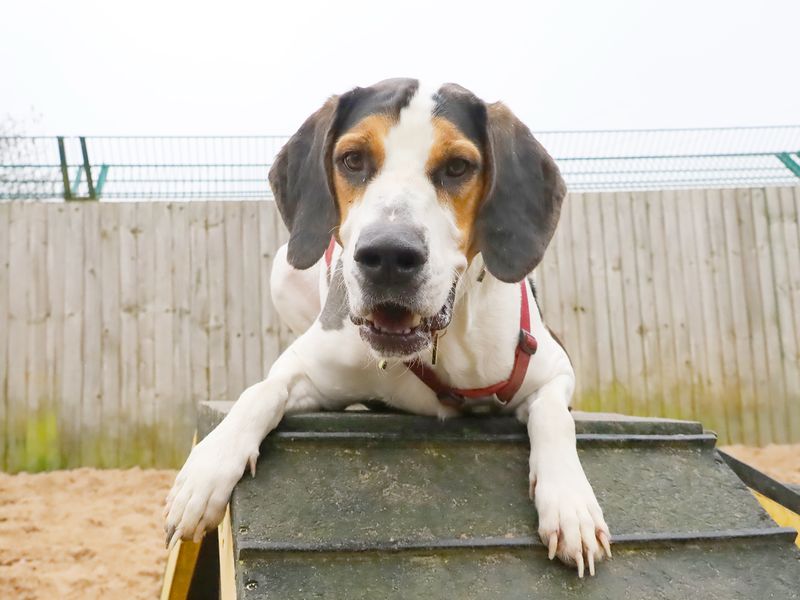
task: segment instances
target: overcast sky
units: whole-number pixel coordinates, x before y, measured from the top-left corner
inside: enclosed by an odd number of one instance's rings
[[[0,115],[26,120],[28,134],[289,134],[331,94],[389,77],[410,76],[434,82],[456,81],[488,100],[504,100],[534,130],[790,124],[800,122],[800,74],[797,66],[800,23],[800,1],[615,0],[510,2],[503,0],[449,2],[405,0],[310,2],[299,0],[267,1],[183,2],[169,0],[122,2],[4,0],[0,28]],[[32,111],[41,115],[39,123],[30,123]]]

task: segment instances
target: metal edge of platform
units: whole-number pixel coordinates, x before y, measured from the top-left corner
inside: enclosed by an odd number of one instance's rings
[[[429,551],[459,549],[489,549],[538,547],[544,549],[544,545],[538,537],[527,536],[514,538],[501,537],[440,539],[434,542],[414,543],[400,541],[374,542],[363,544],[315,544],[247,541],[238,543],[236,558],[240,560],[276,553],[290,553],[316,555],[322,553],[359,553],[378,552]],[[630,546],[637,547],[661,546],[673,544],[736,541],[763,539],[793,542],[797,532],[791,527],[775,527],[768,529],[749,529],[683,533],[639,533],[613,536],[611,541],[614,546]]]
[[[507,435],[506,441],[527,439],[526,427],[513,416],[462,416],[443,419],[392,412],[376,412],[365,410],[348,411],[305,413],[286,416],[269,437],[278,437],[292,435],[296,438],[303,436],[309,437],[328,433],[340,436],[360,434],[397,436],[422,438],[433,437],[440,439],[455,436],[472,440],[490,436],[495,440]],[[705,431],[699,422],[654,418],[633,417],[608,413],[591,413],[573,412],[578,439],[591,440],[616,439],[584,436],[630,436],[633,441],[638,436],[650,436],[651,441],[658,441],[660,436],[668,436],[672,439],[678,439],[682,436],[714,436],[713,432]],[[201,403],[199,411],[200,433],[204,436],[230,409],[234,402],[211,401]]]

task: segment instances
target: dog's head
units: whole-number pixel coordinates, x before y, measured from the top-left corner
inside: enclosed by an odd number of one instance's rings
[[[556,227],[565,188],[555,163],[530,132],[502,103],[487,104],[459,85],[447,84],[436,90],[424,90],[415,79],[394,79],[332,97],[302,125],[281,151],[268,175],[278,207],[290,233],[287,258],[296,269],[307,269],[319,260],[334,235],[343,248],[342,267],[351,319],[360,327],[361,335],[378,356],[411,357],[430,344],[433,332],[447,327],[452,312],[456,282],[471,260],[480,253],[489,272],[504,282],[519,282],[539,263]]]

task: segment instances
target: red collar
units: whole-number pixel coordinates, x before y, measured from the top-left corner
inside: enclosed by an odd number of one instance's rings
[[[520,285],[521,296],[520,313],[520,331],[513,366],[509,377],[505,380],[487,387],[471,389],[461,389],[448,386],[443,383],[432,369],[418,360],[406,363],[409,369],[436,394],[441,403],[454,408],[460,408],[464,406],[467,398],[484,398],[494,396],[500,404],[505,405],[511,401],[523,383],[531,356],[536,352],[538,344],[536,339],[530,332],[530,319],[527,284],[525,280]]]
[[[520,284],[521,297],[520,310],[520,331],[513,366],[509,377],[505,380],[495,384],[481,388],[469,389],[461,389],[448,386],[443,383],[432,369],[418,360],[405,363],[409,369],[413,373],[435,393],[442,404],[456,408],[464,407],[467,398],[485,398],[493,396],[503,405],[508,404],[518,391],[524,381],[531,356],[536,352],[538,344],[536,339],[530,332],[530,317],[527,282],[523,280]],[[325,260],[328,270],[330,270],[335,241],[333,237],[325,253]]]

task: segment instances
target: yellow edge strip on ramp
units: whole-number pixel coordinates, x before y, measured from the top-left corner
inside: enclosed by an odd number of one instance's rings
[[[754,490],[750,490],[762,506],[776,523],[781,526],[794,528],[799,533],[795,541],[796,545],[800,548],[800,515],[777,503]]]

